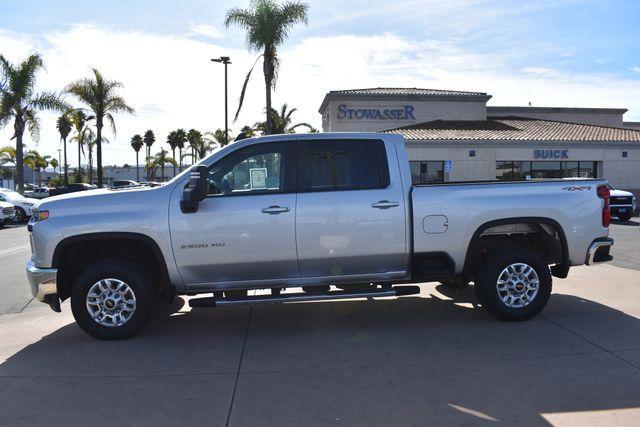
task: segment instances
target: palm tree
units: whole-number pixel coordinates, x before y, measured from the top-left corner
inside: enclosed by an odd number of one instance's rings
[[[103,181],[102,158],[102,131],[104,124],[105,117],[110,124],[113,134],[116,134],[115,122],[113,114],[121,112],[133,114],[134,110],[125,101],[122,97],[116,95],[116,89],[121,88],[123,84],[117,81],[106,80],[103,76],[97,69],[93,68],[93,78],[88,78],[82,79],[70,84],[66,89],[67,92],[75,96],[82,102],[87,105],[94,115],[96,121],[97,157],[98,187],[102,187]]]
[[[201,159],[207,157],[208,153],[216,148],[221,146],[214,135],[214,140],[208,137],[204,137],[199,140],[196,146],[196,155]],[[222,132],[223,140],[225,134],[223,130]],[[206,135],[211,135],[211,133],[207,131]]]
[[[75,109],[70,112],[70,116],[71,122],[75,131],[75,135],[71,139],[71,141],[75,141],[78,146],[78,171],[81,167],[81,155],[84,151],[85,139],[85,134],[89,128],[89,124],[88,122],[94,119],[94,116],[87,116],[85,112],[81,109]]]
[[[88,163],[89,161],[88,170],[88,179],[90,184],[93,184],[93,149],[97,146],[97,142],[96,133],[89,127],[84,134],[84,138],[83,146],[87,148],[88,154]],[[102,137],[102,143],[108,143],[109,141],[106,137]]]
[[[181,128],[176,130],[176,139],[177,147],[179,150],[179,170],[182,171],[183,166],[182,161],[183,157],[182,152],[185,146],[185,143],[188,142],[187,134],[184,129]]]
[[[215,132],[211,133],[212,132],[207,132],[208,135],[212,136],[218,146],[222,147],[226,146],[230,141],[230,138],[227,138],[227,135],[224,130],[218,128]]]
[[[187,135],[187,140],[191,149],[191,155],[193,164],[195,164],[197,160],[197,153],[196,151],[198,146],[202,140],[202,133],[195,129],[190,129]]]
[[[15,166],[16,162],[16,152],[14,147],[10,146],[0,147],[0,166],[8,164],[11,164]],[[11,170],[11,178],[15,180],[15,170]]]
[[[168,152],[162,148],[161,151],[155,155],[153,159],[150,163],[151,167],[154,168],[161,167],[161,172],[162,182],[166,181],[165,180],[165,166],[167,163],[171,164],[175,166],[176,162],[173,158],[168,156]]]
[[[167,142],[170,147],[172,151],[172,156],[175,160],[175,151],[178,146],[178,143],[176,135],[176,131],[174,130],[169,133],[167,137]],[[173,175],[175,178],[176,174],[176,164],[174,164],[173,167]]]
[[[54,174],[56,169],[59,165],[58,160],[54,158],[52,158],[49,163],[54,168]]]
[[[138,183],[140,181],[139,170],[139,152],[143,146],[144,145],[142,137],[138,134],[135,134],[131,139],[131,146],[134,150],[136,154],[136,175]]]
[[[68,185],[68,174],[67,151],[67,138],[72,129],[72,123],[67,114],[66,113],[58,117],[56,125],[62,141],[63,141],[64,163],[64,185]]]
[[[24,154],[24,162],[33,170],[38,172],[38,186],[41,187],[42,181],[42,171],[48,167],[51,156],[46,155],[44,156],[40,155],[38,151],[34,150],[31,150]]]
[[[4,127],[13,118],[14,135],[10,139],[16,139],[16,167],[18,186],[18,192],[22,193],[24,189],[24,173],[23,166],[24,162],[23,141],[24,130],[28,130],[33,140],[38,142],[40,126],[37,112],[42,110],[61,111],[68,109],[68,105],[56,94],[52,92],[34,93],[37,72],[43,68],[43,61],[39,54],[33,54],[17,66],[10,63],[4,56],[0,55],[0,74],[4,83],[0,96],[0,128]]]
[[[308,4],[291,0],[280,5],[274,0],[255,0],[251,5],[251,9],[232,8],[227,12],[224,26],[237,25],[246,30],[247,45],[251,51],[262,52],[255,62],[261,57],[263,58],[263,70],[265,81],[266,107],[266,133],[271,135],[272,121],[270,117],[272,111],[271,98],[271,92],[275,87],[279,66],[277,51],[278,47],[284,42],[293,26],[298,23],[307,23]],[[256,64],[249,71],[245,79],[240,96],[238,109],[235,116],[236,121],[242,105],[248,81]]]
[[[288,110],[288,106],[286,103],[282,105],[280,112],[272,109],[272,114],[273,124],[272,133],[276,134],[295,133],[295,129],[299,127],[307,127],[310,132],[316,132],[315,128],[306,122],[302,122],[292,125],[292,114],[296,112],[296,107]],[[267,133],[267,126],[265,122],[255,124],[255,128],[265,134]]]
[[[146,153],[147,175],[147,180],[149,180],[148,168],[149,164],[151,161],[151,146],[154,144],[155,140],[155,136],[152,130],[147,130],[144,134],[143,139],[144,143],[146,146],[147,153]]]

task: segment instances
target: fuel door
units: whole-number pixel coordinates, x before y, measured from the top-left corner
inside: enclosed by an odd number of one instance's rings
[[[448,218],[443,215],[432,215],[424,217],[423,222],[423,231],[427,234],[440,234],[446,232],[448,228]]]

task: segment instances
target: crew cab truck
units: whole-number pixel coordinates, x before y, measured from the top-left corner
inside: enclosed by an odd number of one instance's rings
[[[550,298],[553,276],[566,277],[571,266],[608,260],[612,239],[608,238],[609,212],[607,182],[600,180],[529,182],[483,182],[413,185],[402,136],[387,134],[321,134],[268,136],[243,140],[228,146],[157,188],[104,189],[58,196],[43,201],[35,210],[29,227],[33,254],[26,267],[33,295],[60,312],[60,301],[70,298],[73,315],[81,328],[98,339],[128,338],[140,331],[149,320],[159,295],[200,295],[189,300],[190,307],[396,296],[420,293],[417,284],[432,281],[473,283],[479,303],[496,317],[507,321],[528,319],[540,312]],[[252,289],[271,290],[250,296]]]

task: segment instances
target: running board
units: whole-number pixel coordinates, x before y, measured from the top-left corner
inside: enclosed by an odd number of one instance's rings
[[[331,291],[320,293],[298,293],[273,295],[264,295],[250,296],[238,298],[220,298],[208,297],[194,298],[189,300],[189,306],[193,308],[200,307],[232,306],[237,305],[260,304],[291,302],[297,302],[318,301],[340,299],[350,299],[380,297],[387,297],[411,295],[420,293],[420,288],[417,286],[396,286],[385,288],[378,288],[374,290],[354,291]]]

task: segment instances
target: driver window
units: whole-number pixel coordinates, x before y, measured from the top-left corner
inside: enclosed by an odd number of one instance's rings
[[[282,184],[283,178],[282,144],[262,144],[255,146],[247,147],[230,154],[212,166],[209,172],[209,188],[208,195],[232,195],[279,192],[283,190]]]

